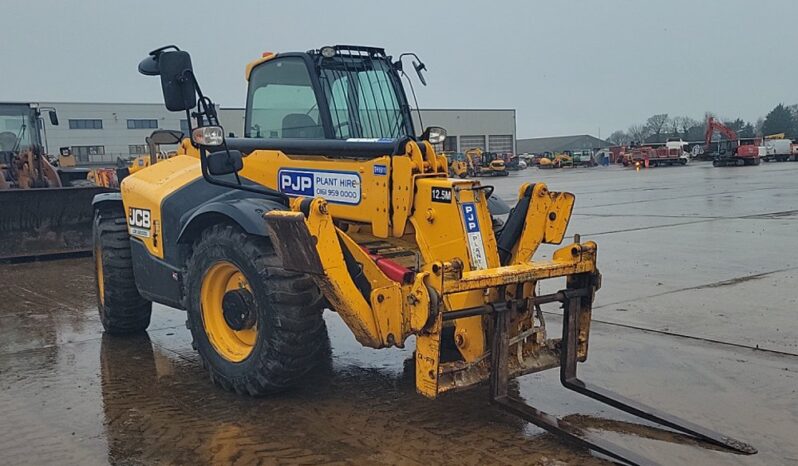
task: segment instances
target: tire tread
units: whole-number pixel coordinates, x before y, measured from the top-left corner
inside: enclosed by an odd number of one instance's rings
[[[193,253],[187,263],[187,277],[185,281],[188,316],[187,324],[192,334],[192,345],[199,350],[200,357],[213,382],[225,390],[255,396],[268,394],[284,390],[293,386],[324,359],[324,352],[329,350],[329,342],[322,314],[325,302],[315,282],[306,275],[285,271],[268,238],[250,235],[231,224],[218,224],[205,229],[194,244]],[[202,276],[190,275],[203,273],[201,261],[205,254],[217,248],[214,252],[223,254],[224,247],[236,247],[247,258],[258,272],[257,285],[250,278],[250,286],[265,286],[264,294],[267,298],[268,312],[274,313],[268,323],[272,327],[261,337],[266,338],[262,345],[257,345],[246,361],[251,361],[251,368],[244,374],[233,374],[225,370],[236,363],[214,364],[203,350],[214,351],[211,345],[199,342],[199,338],[205,338],[198,295]]]
[[[137,288],[133,271],[132,256],[128,231],[124,211],[117,207],[105,207],[95,211],[94,233],[95,245],[99,245],[104,275],[104,302],[100,302],[98,288],[98,307],[102,324],[106,332],[113,334],[126,334],[144,331],[149,326],[151,318],[152,303],[141,296]]]

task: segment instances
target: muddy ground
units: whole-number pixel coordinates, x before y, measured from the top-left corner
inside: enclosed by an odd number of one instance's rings
[[[0,464],[307,464],[330,463],[365,464],[600,464],[604,462],[490,406],[484,387],[430,401],[415,394],[412,376],[404,367],[412,349],[376,351],[360,348],[335,314],[326,313],[332,351],[327,365],[298,390],[262,400],[224,393],[210,383],[192,348],[182,312],[157,306],[148,335],[117,339],[103,335],[96,311],[91,259],[78,259],[0,266]],[[614,167],[555,171],[529,169],[495,181],[498,195],[510,200],[522,181],[546,181],[553,190],[571,190],[578,197],[569,232],[597,241],[604,286],[597,298],[589,361],[580,368],[584,378],[756,445],[760,454],[747,457],[721,452],[676,435],[630,423],[636,420],[559,388],[556,372],[525,376],[512,387],[533,405],[570,419],[663,464],[798,464],[798,251],[798,162],[716,169],[706,164],[639,171]],[[549,322],[556,320],[557,308],[549,308]]]

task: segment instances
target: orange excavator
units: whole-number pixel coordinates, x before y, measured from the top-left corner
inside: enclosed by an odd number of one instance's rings
[[[717,150],[714,154],[713,163],[714,167],[729,166],[760,165],[759,145],[756,139],[746,141],[742,141],[735,131],[713,117],[709,116],[706,124],[705,141],[704,148],[705,152],[709,152],[713,137],[716,131],[722,135],[724,139],[717,142]]]

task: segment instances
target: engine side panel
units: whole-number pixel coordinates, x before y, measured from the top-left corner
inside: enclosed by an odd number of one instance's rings
[[[198,179],[202,178],[199,160],[193,157],[184,155],[179,155],[139,171],[125,179],[120,186],[125,210],[128,222],[128,229],[132,237],[140,240],[150,254],[163,260],[165,251],[171,245],[166,245],[163,236],[163,220],[162,203],[170,196]],[[202,202],[198,199],[197,204]]]

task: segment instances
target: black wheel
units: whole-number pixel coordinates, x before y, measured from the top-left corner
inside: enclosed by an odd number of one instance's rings
[[[152,304],[141,296],[136,286],[133,270],[129,235],[127,227],[127,219],[121,206],[101,207],[95,211],[93,234],[96,287],[100,318],[105,331],[114,334],[123,334],[144,331],[150,323]]]
[[[282,390],[297,384],[300,379],[325,359],[330,347],[322,314],[324,301],[318,288],[309,276],[285,271],[268,238],[250,235],[231,225],[215,225],[202,233],[188,262],[185,282],[188,316],[187,325],[192,333],[193,343],[213,381],[224,389],[252,395],[261,395]]]
[[[715,167],[719,167],[720,165],[720,164],[718,160],[713,160],[712,164],[714,168]]]

